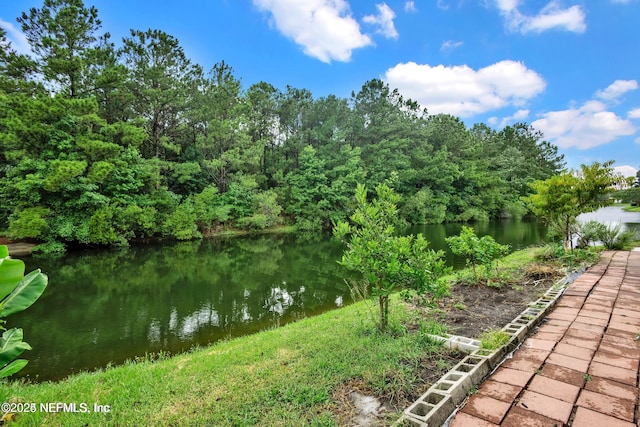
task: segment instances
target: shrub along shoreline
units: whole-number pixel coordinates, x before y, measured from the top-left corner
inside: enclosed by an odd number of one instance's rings
[[[3,382],[0,392],[1,401],[20,404],[23,412],[15,415],[13,425],[203,425],[234,426],[251,425],[290,426],[307,425],[326,426],[343,424],[340,394],[357,382],[358,389],[402,407],[425,391],[433,381],[424,377],[425,371],[432,370],[436,378],[452,367],[456,357],[427,338],[433,329],[433,322],[404,302],[395,294],[387,333],[379,333],[375,325],[375,308],[370,301],[359,302],[327,313],[263,332],[222,342],[171,357],[162,354],[94,372],[74,375],[60,382],[33,384],[17,381]],[[509,263],[525,268],[542,250],[529,248],[507,256],[502,264],[507,271]],[[103,412],[94,412],[94,405],[102,405]],[[397,419],[398,414],[390,411],[389,420]],[[26,414],[24,408],[35,409]],[[52,407],[51,403],[67,404]]]

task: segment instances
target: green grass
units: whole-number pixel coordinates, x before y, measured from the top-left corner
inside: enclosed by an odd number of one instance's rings
[[[489,350],[493,350],[497,349],[501,347],[508,342],[511,337],[505,332],[501,330],[489,330],[482,333],[479,338],[481,342],[481,348]]]
[[[443,374],[451,367],[443,361],[446,350],[425,339],[419,327],[409,333],[405,325],[419,323],[417,315],[395,297],[391,309],[391,333],[381,334],[376,329],[363,302],[279,328],[224,342],[173,357],[129,363],[97,372],[79,374],[57,383],[27,384],[12,382],[1,384],[0,397],[1,402],[33,402],[37,404],[51,402],[97,404],[110,406],[110,413],[49,413],[19,414],[11,425],[36,425],[59,426],[84,425],[206,425],[227,426],[262,425],[267,426],[340,425],[333,395],[350,381],[356,381],[372,394],[405,404],[426,390],[428,385],[419,379],[421,369],[425,369],[425,360],[433,360],[427,369],[441,369]]]
[[[172,357],[153,357],[96,372],[75,375],[57,383],[25,384],[21,382],[0,382],[0,402],[42,403],[55,402],[110,406],[110,413],[49,413],[17,414],[14,426],[133,425],[214,426],[339,426],[346,421],[339,418],[341,397],[355,385],[363,392],[391,400],[400,406],[409,404],[431,385],[421,377],[426,372],[438,377],[452,367],[448,352],[429,338],[429,334],[445,334],[447,329],[437,322],[437,312],[426,318],[403,303],[397,294],[392,298],[389,332],[382,334],[377,331],[377,305],[368,300],[275,329],[223,342]],[[532,248],[512,253],[500,262],[500,270],[512,271],[534,261],[541,248]],[[394,423],[400,414],[390,412],[387,421]]]
[[[523,273],[524,267],[536,261],[538,256],[543,253],[543,247],[531,247],[513,252],[503,258],[496,260],[495,265],[497,271],[494,275],[493,279],[495,287],[499,287],[506,283],[511,283],[519,280]],[[476,285],[480,282],[485,283],[486,279],[482,268],[477,267],[478,279],[474,278],[471,267],[467,267],[451,274],[445,277],[451,283],[457,283],[471,285]]]
[[[640,206],[635,206],[627,205],[622,208],[623,211],[632,212],[640,212]]]

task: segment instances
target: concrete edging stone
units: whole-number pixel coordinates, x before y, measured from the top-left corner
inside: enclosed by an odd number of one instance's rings
[[[456,411],[457,407],[465,401],[468,396],[470,390],[478,385],[521,345],[526,337],[545,317],[552,309],[569,284],[560,281],[547,290],[541,298],[529,304],[527,308],[502,329],[511,336],[510,340],[501,347],[495,350],[480,349],[480,342],[469,338],[450,335],[446,337],[432,336],[445,342],[448,348],[456,348],[470,353],[428,389],[425,393],[406,409],[394,426],[421,427],[432,427],[441,426],[447,422]]]

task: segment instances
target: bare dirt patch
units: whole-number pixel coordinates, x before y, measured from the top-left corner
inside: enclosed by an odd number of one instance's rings
[[[537,264],[527,268],[511,281],[504,281],[500,287],[490,287],[485,284],[476,285],[460,284],[453,285],[449,296],[441,300],[436,310],[415,307],[430,316],[436,315],[440,321],[448,326],[449,333],[476,339],[485,331],[500,329],[522,312],[530,302],[534,301],[544,294],[563,275],[562,271],[547,265]],[[402,410],[413,402],[454,365],[465,356],[461,353],[444,351],[426,354],[415,365],[416,381],[403,392],[392,396],[378,396],[361,380],[352,380],[342,385],[332,395],[333,406],[332,411],[340,420],[340,425],[362,427],[383,426],[396,420],[388,417],[390,412]]]
[[[444,310],[443,322],[449,326],[449,333],[472,338],[478,338],[483,331],[501,329],[523,311],[529,303],[536,300],[553,284],[553,280],[544,280],[528,285],[504,286],[500,288],[495,288],[484,286],[455,285],[452,289],[452,296],[446,298],[441,305]]]

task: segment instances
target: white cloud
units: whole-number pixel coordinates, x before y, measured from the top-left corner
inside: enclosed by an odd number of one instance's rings
[[[449,9],[449,5],[444,1],[446,0],[437,0],[437,7],[442,10],[447,10]]]
[[[502,12],[509,13],[516,10],[518,6],[519,2],[519,0],[496,0],[496,4],[497,6]]]
[[[386,37],[396,39],[398,38],[398,33],[395,27],[393,20],[396,16],[394,11],[385,3],[377,4],[375,5],[378,10],[378,15],[367,15],[363,18],[363,22],[378,26],[377,32],[382,34]]]
[[[304,53],[327,63],[333,60],[346,62],[350,60],[353,50],[374,44],[369,36],[361,33],[359,25],[350,14],[349,5],[345,0],[309,0],[304,2],[296,0],[253,0],[253,4],[261,10],[270,13],[274,24],[280,32],[292,39],[299,45],[303,47]]]
[[[464,43],[461,41],[446,40],[441,46],[440,51],[445,52],[447,52],[456,48],[461,47]]]
[[[620,173],[622,176],[627,177],[635,177],[638,170],[634,167],[629,165],[623,165],[621,166],[617,166],[613,168],[616,172]]]
[[[630,110],[627,115],[628,118],[633,119],[640,119],[640,108],[636,108],[631,110]]]
[[[520,0],[495,0],[498,8],[505,19],[507,27],[512,31],[519,31],[524,34],[531,32],[539,33],[553,29],[561,29],[572,32],[581,33],[586,30],[585,14],[581,6],[575,5],[568,8],[564,8],[555,0],[550,1],[547,5],[543,7],[537,15],[530,16],[522,13],[519,8]]]
[[[7,34],[7,39],[11,42],[11,46],[17,53],[22,54],[31,54],[31,51],[29,43],[25,35],[17,28],[11,23],[4,20],[0,18],[0,26],[6,30]]]
[[[417,12],[417,9],[414,1],[406,1],[404,6],[404,10],[407,12]]]
[[[505,60],[478,70],[473,69],[466,65],[456,66],[417,64],[415,62],[401,63],[387,70],[385,74],[385,80],[393,88],[397,88],[405,96],[418,102],[432,114],[445,113],[463,117],[467,117],[512,105],[521,105],[544,90],[546,84],[540,75],[518,62]]]
[[[596,94],[597,97],[604,100],[610,101],[614,100],[618,98],[626,92],[638,89],[638,82],[635,80],[617,80],[606,88],[607,89],[597,91]]]
[[[546,138],[561,148],[575,147],[579,149],[587,149],[608,143],[621,136],[633,135],[636,130],[630,121],[621,118],[613,112],[607,110],[606,104],[593,100],[585,103],[578,108],[573,107],[566,110],[543,113],[540,118],[532,123],[533,127],[543,132]]]

